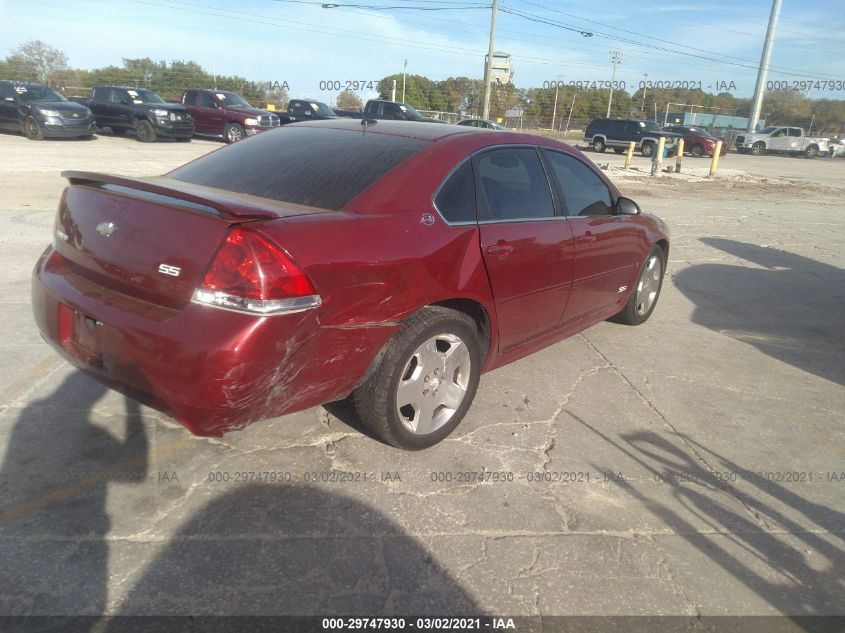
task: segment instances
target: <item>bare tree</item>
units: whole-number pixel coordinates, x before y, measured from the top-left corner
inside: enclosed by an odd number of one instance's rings
[[[20,68],[21,74],[34,75],[36,79],[44,83],[48,83],[53,80],[56,72],[68,69],[68,61],[65,53],[39,40],[32,40],[19,45],[13,51],[8,60]]]

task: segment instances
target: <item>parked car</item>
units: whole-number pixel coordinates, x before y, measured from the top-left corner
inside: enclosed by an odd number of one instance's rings
[[[664,145],[667,152],[671,154],[674,150],[676,141],[682,135],[663,130],[657,123],[632,119],[620,119],[598,118],[590,122],[585,131],[584,141],[590,145],[595,152],[604,152],[608,146],[612,148],[618,153],[624,153],[628,148],[631,141],[635,142],[635,147],[644,157],[651,157],[657,148],[660,137],[665,138]]]
[[[277,114],[255,108],[235,92],[209,89],[190,89],[183,91],[180,102],[187,110],[193,119],[195,128],[194,134],[221,137],[229,144],[246,137],[280,126],[280,118]]]
[[[194,132],[194,123],[185,106],[167,101],[151,90],[121,86],[100,85],[93,87],[91,99],[77,98],[78,102],[86,104],[95,115],[97,127],[109,127],[114,134],[121,135],[131,129],[135,130],[137,140],[143,142],[153,142],[160,137],[174,138],[179,141],[190,142]]]
[[[435,444],[454,430],[474,399],[480,374],[521,358],[609,318],[634,326],[648,320],[659,298],[669,247],[666,226],[620,194],[611,181],[582,153],[553,139],[509,132],[493,133],[455,126],[348,120],[311,122],[286,126],[205,155],[161,177],[133,178],[78,171],[63,172],[69,183],[59,202],[53,240],[35,265],[32,292],[34,314],[42,335],[64,358],[108,384],[170,414],[195,434],[218,435],[254,421],[349,397],[366,427],[390,444],[414,450]]]
[[[421,122],[431,122],[445,124],[445,121],[429,117],[424,117],[409,104],[401,102],[395,102],[387,100],[376,99],[367,101],[363,111],[359,116],[356,112],[354,118],[361,118],[371,120],[395,120]],[[342,116],[352,116],[344,112]]]
[[[71,101],[58,92],[46,86],[36,83],[9,81],[0,81],[0,129],[22,133],[31,140],[40,140],[46,137],[71,137],[92,138],[96,130],[93,114],[87,107]]]
[[[682,135],[684,142],[684,153],[687,153],[695,157],[712,156],[719,140],[723,141],[720,152],[720,156],[727,154],[728,148],[728,144],[724,140],[714,136],[704,129],[699,127],[671,124],[664,127],[665,130]]]
[[[319,101],[313,100],[294,99],[289,101],[286,113],[282,115],[281,119],[283,124],[293,122],[302,121],[336,119],[338,115],[331,107],[324,103]],[[358,119],[362,115],[358,112]]]
[[[845,157],[845,143],[840,139],[829,139],[828,145],[830,157]]]
[[[480,119],[466,119],[457,123],[457,125],[479,128],[497,130],[506,130],[503,126],[493,121]]]
[[[749,132],[738,135],[735,142],[737,150],[741,153],[750,153],[754,155],[762,155],[770,152],[794,155],[803,155],[809,158],[814,158],[821,153],[829,153],[827,139],[818,137],[809,137],[801,127],[768,126],[757,132]]]

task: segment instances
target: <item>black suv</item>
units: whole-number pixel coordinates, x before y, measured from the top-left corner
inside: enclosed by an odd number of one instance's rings
[[[594,151],[604,152],[607,147],[612,147],[616,153],[624,153],[632,141],[644,157],[652,157],[661,136],[666,139],[664,146],[671,154],[675,147],[676,140],[684,135],[665,131],[657,123],[632,119],[618,119],[598,118],[590,122],[585,131],[584,141],[591,145]]]
[[[94,116],[86,106],[68,100],[64,96],[47,86],[35,83],[8,81],[0,81],[0,129],[22,133],[32,140],[40,140],[46,137],[76,137],[91,138],[96,131]]]
[[[135,129],[137,141],[152,142],[158,137],[167,137],[186,142],[191,140],[194,132],[194,122],[184,105],[166,101],[153,91],[141,88],[101,85],[93,87],[91,99],[79,98],[75,100],[88,106],[93,111],[98,127],[108,127],[116,134],[123,134],[130,129]]]

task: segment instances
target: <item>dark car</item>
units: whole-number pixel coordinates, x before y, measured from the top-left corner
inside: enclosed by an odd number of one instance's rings
[[[616,153],[623,153],[628,149],[630,142],[635,142],[635,149],[640,151],[643,157],[652,157],[662,136],[665,140],[664,146],[668,153],[673,153],[676,140],[682,136],[662,129],[656,122],[631,119],[620,119],[598,118],[590,122],[585,131],[584,140],[597,152],[604,152],[608,146],[613,148]]]
[[[277,114],[254,107],[237,93],[213,89],[188,89],[183,92],[180,101],[187,109],[194,121],[196,134],[222,137],[229,144],[247,137],[280,126],[280,119]]]
[[[42,335],[66,359],[104,382],[169,413],[195,434],[217,435],[262,419],[349,397],[361,421],[388,444],[413,449],[431,446],[452,432],[470,407],[482,373],[515,361],[609,318],[634,326],[649,319],[661,291],[669,246],[666,228],[659,218],[640,212],[583,153],[553,139],[509,132],[494,133],[449,125],[331,120],[287,125],[206,155],[160,177],[132,178],[86,172],[63,172],[70,183],[60,199],[52,242],[35,266],[32,290],[33,311]]]
[[[693,126],[686,126],[674,124],[665,126],[665,130],[682,135],[684,142],[684,152],[696,157],[707,156],[712,156],[715,151],[717,141],[722,140],[714,136],[702,128]],[[724,156],[728,150],[728,144],[723,142],[719,156]]]
[[[125,86],[98,85],[93,88],[91,98],[86,102],[96,118],[97,126],[110,128],[114,134],[121,135],[130,130],[135,130],[137,140],[143,142],[153,142],[160,137],[171,138],[185,142],[191,141],[194,131],[193,120],[184,105],[165,101],[161,96],[150,90]]]
[[[430,117],[424,117],[414,108],[410,104],[379,99],[374,99],[367,102],[362,113],[362,117],[366,119],[411,121],[418,122],[429,122],[445,124],[445,121]]]
[[[46,137],[72,137],[91,138],[96,131],[94,116],[86,106],[70,101],[61,94],[47,86],[35,83],[7,81],[0,81],[0,129],[22,133],[32,140],[40,140]]]
[[[501,131],[506,129],[501,125],[493,121],[481,119],[466,119],[457,123],[457,125],[465,126],[483,129],[497,130]]]

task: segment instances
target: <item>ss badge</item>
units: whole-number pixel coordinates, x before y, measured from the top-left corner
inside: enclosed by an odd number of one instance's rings
[[[158,270],[159,273],[172,276],[177,277],[181,274],[181,268],[176,266],[171,265],[163,263],[159,265]]]

